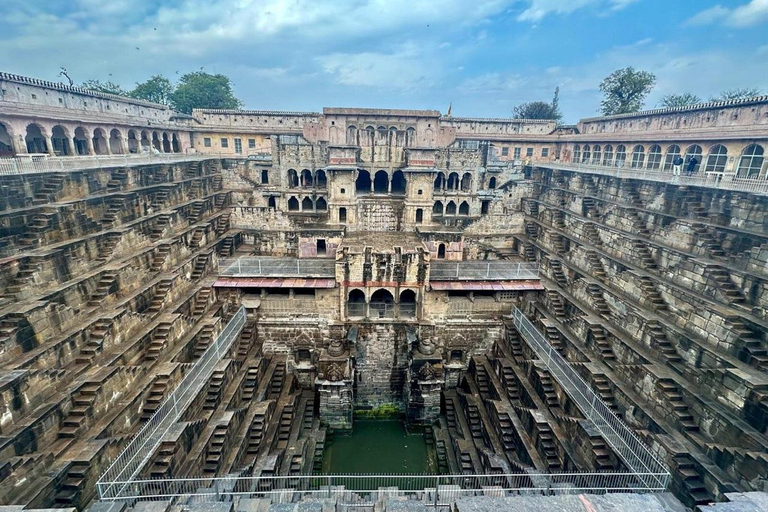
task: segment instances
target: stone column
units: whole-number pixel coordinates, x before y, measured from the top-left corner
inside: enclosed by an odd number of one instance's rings
[[[93,144],[93,139],[90,137],[86,136],[86,143],[88,155],[95,155],[94,145]]]
[[[392,190],[392,179],[389,178],[389,175],[388,178],[388,194],[391,194]]]
[[[23,135],[19,135],[16,137],[11,137],[11,141],[15,155],[27,153],[27,149],[25,141]]]
[[[110,140],[109,138],[104,138],[101,140],[105,141],[106,153],[108,155],[112,155]]]
[[[130,154],[129,148],[128,139],[124,137],[121,137],[120,140],[123,154],[126,155]]]
[[[66,137],[63,139],[66,148],[66,152],[68,156],[72,156],[76,154],[73,139],[71,139]]]

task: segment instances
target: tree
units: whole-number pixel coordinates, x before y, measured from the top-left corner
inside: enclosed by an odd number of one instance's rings
[[[661,100],[659,106],[663,108],[672,108],[683,107],[697,104],[702,102],[701,98],[691,93],[685,93],[681,94],[669,94],[664,96]]]
[[[725,101],[741,99],[759,96],[763,93],[759,88],[737,88],[726,90],[721,92],[719,96],[711,97],[709,101]]]
[[[183,75],[180,79],[175,91],[170,96],[171,104],[176,111],[188,114],[192,114],[192,109],[197,108],[232,109],[241,108],[242,102],[234,96],[229,78],[220,74],[212,75],[200,70]]]
[[[120,85],[115,83],[110,80],[103,82],[97,79],[93,80],[84,81],[81,85],[82,88],[98,92],[124,96],[128,94]]]
[[[155,75],[143,83],[137,83],[135,88],[127,94],[132,98],[141,99],[169,106],[171,97],[174,91],[173,85],[168,79],[161,75]]]
[[[541,119],[558,120],[563,117],[559,110],[559,87],[557,87],[551,104],[541,101],[527,102],[514,107],[512,113],[514,119]]]
[[[605,96],[601,103],[600,109],[603,115],[610,115],[637,112],[642,108],[645,97],[649,94],[655,83],[656,77],[652,73],[644,71],[636,71],[632,66],[623,69],[617,70],[603,80],[599,87]]]

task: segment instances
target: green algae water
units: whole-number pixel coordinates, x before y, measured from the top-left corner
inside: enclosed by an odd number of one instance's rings
[[[436,474],[434,450],[428,445],[424,433],[408,433],[402,421],[392,420],[355,420],[353,430],[348,433],[331,433],[326,442],[323,464],[323,473],[330,474]]]

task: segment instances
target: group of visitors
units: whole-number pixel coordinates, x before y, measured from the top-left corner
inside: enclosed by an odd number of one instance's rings
[[[683,158],[678,154],[673,160],[673,176],[680,176],[682,168],[684,162]],[[699,162],[695,156],[691,156],[688,160],[686,167],[686,174],[691,175],[695,173],[697,169],[696,168]]]

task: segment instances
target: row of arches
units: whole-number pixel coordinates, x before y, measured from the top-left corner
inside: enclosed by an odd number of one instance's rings
[[[371,125],[359,129],[354,125],[348,125],[346,133],[346,145],[359,146],[389,145],[396,146],[412,147],[416,145],[416,131],[412,126],[404,130],[400,130],[393,126],[389,128],[382,126],[375,127]]]
[[[362,194],[368,193],[383,194],[389,193],[396,194],[405,194],[406,191],[407,181],[403,172],[398,170],[393,173],[391,179],[387,171],[381,170],[377,171],[372,178],[370,172],[366,170],[359,170],[355,184],[355,189],[357,193]]]
[[[436,201],[433,207],[433,215],[443,215],[448,216],[457,215],[457,204],[453,201],[449,201],[444,207],[442,201]],[[469,216],[469,203],[463,200],[458,206],[458,216]]]
[[[327,188],[327,176],[324,170],[320,169],[316,170],[313,174],[309,169],[303,169],[300,173],[293,169],[288,169],[288,186],[292,188]]]
[[[434,192],[445,191],[472,191],[472,175],[470,172],[466,172],[460,177],[457,172],[452,172],[446,177],[445,173],[439,171],[434,182]]]
[[[349,291],[347,302],[347,316],[352,317],[377,318],[391,318],[416,317],[416,295],[415,291],[408,289],[401,291],[397,301],[393,293],[386,289],[379,289],[373,292],[368,300],[364,291],[356,288]]]
[[[12,156],[19,153],[37,153],[61,156],[107,155],[149,152],[153,149],[158,152],[171,153],[181,153],[181,142],[178,134],[173,132],[130,129],[125,133],[117,128],[96,128],[91,132],[83,126],[78,126],[73,129],[65,125],[59,124],[53,126],[50,131],[38,123],[31,123],[24,128],[23,142],[14,148],[14,135],[6,124],[0,123],[0,151],[6,156]]]
[[[579,163],[624,167],[629,157],[629,168],[672,171],[676,158],[680,157],[689,171],[694,172],[701,170],[708,172],[725,172],[729,157],[727,147],[721,144],[712,145],[705,154],[701,146],[697,144],[688,146],[683,153],[679,145],[673,144],[669,146],[663,151],[661,146],[657,144],[650,145],[647,149],[644,145],[635,145],[629,154],[625,145],[617,145],[615,149],[610,143],[604,146],[584,144],[586,145],[574,145],[572,161]],[[750,144],[742,149],[736,168],[736,176],[753,178],[759,176],[764,163],[764,148],[757,144]]]
[[[296,212],[297,211],[307,212],[322,211],[327,211],[328,207],[326,199],[323,197],[319,197],[313,201],[313,197],[306,196],[301,201],[295,196],[291,196],[288,200],[288,211]]]

